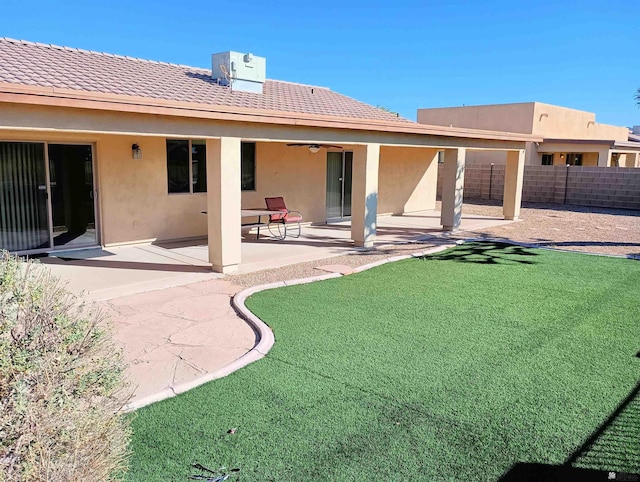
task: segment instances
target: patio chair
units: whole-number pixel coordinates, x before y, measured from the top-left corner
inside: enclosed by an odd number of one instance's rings
[[[283,197],[265,197],[267,209],[271,211],[280,211],[281,213],[270,214],[268,228],[272,236],[277,239],[285,239],[288,234],[297,239],[301,233],[301,222],[303,218],[300,212],[287,209],[285,202]],[[272,225],[278,231],[274,232],[272,229]],[[289,230],[292,230],[294,234],[289,234]]]

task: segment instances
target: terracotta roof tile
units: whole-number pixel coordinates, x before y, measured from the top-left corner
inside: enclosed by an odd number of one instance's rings
[[[90,92],[96,92],[207,104],[214,106],[239,107],[285,112],[325,115],[360,119],[413,122],[372,106],[332,91],[326,88],[273,80],[266,80],[262,94],[232,91],[227,87],[219,85],[212,79],[210,70],[199,68],[96,52],[5,38],[0,38],[0,82],[47,87],[53,87]]]

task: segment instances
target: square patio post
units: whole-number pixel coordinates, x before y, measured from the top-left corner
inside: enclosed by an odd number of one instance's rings
[[[442,186],[442,194],[441,223],[445,231],[455,231],[459,230],[462,215],[462,211],[466,149],[462,148],[444,149],[444,156]]]
[[[208,245],[209,251],[209,261],[212,265],[213,271],[224,273],[232,273],[237,271],[241,258],[241,143],[239,138],[224,137],[219,139],[207,139],[206,146]]]
[[[380,144],[368,144],[361,146],[357,146],[353,150],[352,195],[351,236],[354,241],[355,246],[364,247],[372,247],[376,236],[377,211],[378,179],[380,148]]]
[[[598,167],[610,167],[611,165],[611,152],[609,148],[605,148],[605,149],[599,151],[598,154]]]
[[[507,151],[503,201],[503,214],[505,220],[517,220],[520,213],[525,162],[525,150],[519,150],[517,151]]]

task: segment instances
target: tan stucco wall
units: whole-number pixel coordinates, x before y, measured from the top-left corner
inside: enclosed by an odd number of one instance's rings
[[[534,109],[534,102],[524,103],[455,107],[440,108],[418,109],[417,118],[417,123],[446,126],[472,128],[508,132],[531,133]]]
[[[583,153],[583,166],[598,166],[598,152],[602,153],[600,165],[607,165],[604,153],[612,141],[628,141],[628,128],[596,123],[596,115],[592,113],[538,102],[526,103],[423,109],[418,109],[418,122],[428,124],[528,133],[550,139],[598,140],[610,141],[603,145],[540,143],[538,148],[532,141],[526,144],[525,163],[531,165],[541,165],[541,153],[557,153],[554,160],[555,165],[564,163],[559,156],[568,152]],[[491,164],[504,165],[506,157],[504,153],[496,152],[468,152],[467,157],[467,165]]]
[[[441,108],[418,109],[418,122],[425,124],[482,129],[532,134],[554,139],[580,139],[628,141],[628,128],[596,123],[596,117],[594,113],[537,102],[529,103],[521,103]]]
[[[13,131],[2,131],[0,135],[0,140],[19,141],[77,142],[94,144],[94,169],[97,182],[95,188],[98,193],[98,221],[101,243],[105,245],[161,239],[174,239],[203,236],[207,233],[206,216],[200,214],[206,207],[206,193],[188,194],[167,194],[166,146],[164,138],[153,137],[76,134],[50,132],[44,133]],[[142,146],[143,160],[132,160],[131,146],[134,142]]]
[[[128,242],[134,240],[157,239],[175,239],[193,237],[206,235],[207,227],[206,217],[200,212],[206,209],[206,193],[186,194],[168,194],[167,189],[166,146],[165,139],[154,138],[137,139],[124,136],[112,136],[101,139],[97,142],[97,154],[99,166],[104,244]],[[131,160],[131,145],[135,141],[143,148],[143,160]]]
[[[536,102],[533,120],[533,133],[547,138],[564,139],[614,140],[623,141],[628,141],[628,128],[596,123],[596,115],[593,113],[546,104]]]
[[[400,213],[431,209],[435,208],[437,176],[437,150],[433,149],[405,148],[389,147],[382,146],[380,153],[378,188],[378,213]]]
[[[256,147],[256,191],[243,191],[242,196],[242,208],[265,208],[264,197],[284,196],[288,209],[298,210],[302,212],[305,222],[324,222],[326,218],[326,150],[322,149],[316,154],[311,153],[306,147],[290,147],[283,143],[257,142]]]
[[[599,152],[582,152],[583,157],[582,158],[582,166],[593,167],[598,166]],[[554,161],[553,165],[559,166],[566,165],[567,157],[568,152],[554,152]],[[571,153],[581,153],[580,151],[571,151]]]

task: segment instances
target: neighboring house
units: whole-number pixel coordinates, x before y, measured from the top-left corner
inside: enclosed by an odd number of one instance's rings
[[[357,246],[371,246],[376,234],[376,215],[435,208],[438,152],[444,151],[442,224],[445,229],[457,230],[460,220],[464,165],[467,152],[494,150],[507,152],[504,211],[506,219],[515,219],[519,214],[525,144],[542,140],[540,136],[421,125],[324,88],[266,79],[266,59],[247,54],[228,52],[213,55],[211,70],[10,39],[0,39],[0,247],[24,254],[90,246],[104,246],[208,236],[209,258],[215,271],[233,272],[241,261],[241,208],[262,207],[266,196],[284,196],[288,205],[303,212],[307,222],[322,223],[335,218],[351,218],[351,236]]]
[[[628,128],[596,123],[595,114],[553,105],[536,102],[525,103],[418,109],[417,121],[424,124],[513,132],[536,135],[543,138],[543,142],[528,142],[526,148],[525,163],[529,165],[572,165],[614,167],[640,167],[640,137],[631,133]],[[467,158],[467,164],[504,163],[504,155],[493,153],[476,153]]]

